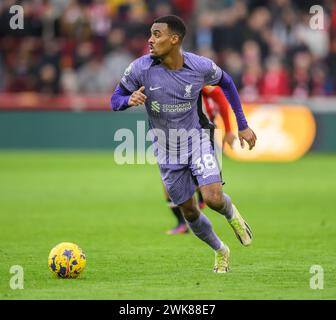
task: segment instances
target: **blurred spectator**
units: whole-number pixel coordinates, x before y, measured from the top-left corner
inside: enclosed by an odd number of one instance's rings
[[[312,54],[308,51],[297,52],[294,57],[293,74],[292,78],[293,80],[292,86],[293,90],[292,93],[294,97],[301,98],[305,98],[309,96],[311,80],[310,69],[312,62]]]
[[[74,50],[73,63],[74,67],[76,70],[78,69],[86,63],[89,62],[94,54],[94,47],[92,42],[88,41],[85,41],[78,43],[76,48]]]
[[[88,12],[85,5],[81,4],[78,0],[71,0],[69,5],[66,7],[61,20],[62,30],[62,34],[66,37],[72,38],[80,41],[89,40],[93,32],[89,18]]]
[[[62,72],[60,81],[61,89],[61,90],[64,94],[69,95],[78,93],[78,79],[76,71],[73,68],[69,67],[65,67]]]
[[[0,77],[0,92],[3,91],[5,85],[4,81],[5,83],[5,71],[4,66],[2,61],[2,57],[0,53],[0,75],[3,75],[1,76]]]
[[[260,80],[262,75],[261,56],[261,51],[259,45],[255,40],[249,40],[244,43],[243,48],[243,57],[244,67],[242,75],[241,84],[241,90],[242,98],[246,101],[252,101],[256,100],[259,96],[259,91],[258,89]]]
[[[172,0],[172,4],[175,9],[176,12],[174,12],[187,22],[189,22],[189,20],[191,17],[195,9],[195,1],[193,0]]]
[[[225,55],[224,57],[224,61],[223,66],[224,64],[224,69],[229,73],[238,87],[241,87],[241,79],[243,72],[244,65],[242,57],[239,53],[238,51],[231,50],[227,50]]]
[[[261,75],[261,70],[259,66],[253,65],[248,65],[245,69],[242,75],[241,84],[241,98],[245,101],[249,102],[257,100],[259,97],[259,92],[258,88]]]
[[[58,80],[57,71],[55,65],[49,63],[41,66],[40,71],[39,69],[39,74],[37,86],[39,92],[43,94],[53,95],[54,94],[59,93],[59,84]]]
[[[33,91],[37,89],[37,67],[34,63],[34,53],[30,45],[31,43],[29,38],[22,47],[17,51],[12,53],[7,59],[7,72],[6,91],[14,92],[27,91]],[[11,44],[8,45],[11,46]]]
[[[309,50],[313,55],[316,59],[325,58],[329,51],[329,36],[326,28],[319,30],[315,30],[311,29],[309,25],[309,21],[311,17],[309,14],[304,13],[302,16],[301,23],[297,24],[294,30],[294,33],[297,43],[306,45],[309,49]]]
[[[109,32],[111,28],[111,20],[109,16],[108,15],[108,9],[107,4],[105,0],[96,0],[89,6],[88,11],[88,16],[90,23],[92,32],[97,36],[101,37],[105,37]]]
[[[135,56],[131,55],[124,45],[126,41],[126,36],[124,30],[121,28],[116,28],[110,32],[106,46],[105,50],[106,54],[103,63],[103,69],[107,74],[107,79],[105,88],[107,92],[111,92],[117,84],[121,78],[125,70],[128,66],[135,58]]]
[[[329,91],[329,87],[328,89],[329,83],[327,77],[327,71],[323,64],[319,65],[315,65],[312,69],[311,90],[311,95],[314,96],[321,96],[328,95]]]
[[[271,56],[267,58],[266,65],[266,70],[263,75],[261,80],[260,87],[260,94],[266,97],[283,96],[287,96],[291,93],[289,87],[290,87],[288,74],[279,58],[275,56]]]
[[[328,91],[330,94],[334,93],[335,95],[336,91],[336,44],[336,35],[335,33],[334,38],[331,39],[330,50],[329,57],[328,55],[326,66],[327,64],[329,72],[328,74],[329,86]]]
[[[330,35],[332,39],[335,39],[336,35],[336,5],[334,4],[331,8],[331,16],[330,31]]]
[[[103,68],[99,60],[95,57],[91,57],[87,63],[81,67],[78,71],[78,88],[80,92],[93,94],[102,92],[102,88],[104,83],[104,79]]]
[[[264,32],[270,29],[271,16],[270,12],[267,8],[263,7],[258,7],[250,14],[247,21],[247,25],[246,32],[244,32],[244,41],[250,40],[254,40],[260,46],[262,56],[264,57],[268,54],[269,49],[267,45],[266,40],[264,37]]]

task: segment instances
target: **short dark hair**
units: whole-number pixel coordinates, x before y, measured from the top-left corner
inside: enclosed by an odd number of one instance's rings
[[[171,31],[179,35],[182,42],[186,34],[186,27],[184,22],[180,17],[173,15],[168,15],[166,16],[162,16],[154,20],[154,23],[166,23]]]

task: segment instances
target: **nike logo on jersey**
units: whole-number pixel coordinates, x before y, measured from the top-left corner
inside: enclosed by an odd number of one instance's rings
[[[201,177],[204,179],[205,179],[210,176],[217,174],[215,173],[211,173],[209,174],[205,174]]]
[[[160,87],[150,87],[149,90],[152,91],[162,88]]]

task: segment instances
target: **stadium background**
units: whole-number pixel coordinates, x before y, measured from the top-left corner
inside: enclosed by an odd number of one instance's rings
[[[172,299],[277,298],[336,298],[335,209],[332,200],[335,192],[336,134],[336,5],[334,1],[244,0],[173,0],[169,1],[121,0],[39,0],[23,1],[5,0],[0,3],[0,208],[1,235],[0,294],[1,299],[30,298]],[[253,106],[266,109],[301,106],[312,112],[317,127],[308,153],[297,161],[287,163],[260,161],[249,163],[224,158],[223,168],[228,190],[243,209],[256,232],[256,241],[253,249],[244,252],[235,243],[230,230],[223,228],[223,222],[207,210],[216,227],[234,250],[232,273],[218,287],[218,278],[211,274],[212,257],[206,247],[190,236],[170,239],[162,232],[174,223],[164,203],[156,167],[147,165],[118,166],[113,162],[114,134],[118,128],[129,128],[136,133],[136,121],[147,119],[142,107],[120,113],[111,112],[109,102],[111,93],[131,61],[148,52],[147,43],[151,23],[155,17],[171,13],[179,15],[187,22],[188,33],[183,49],[210,57],[233,77],[245,107]],[[47,253],[57,242],[70,241],[78,243],[88,255],[88,267],[83,279],[72,284],[57,282],[50,278],[46,266]],[[11,265],[23,265],[25,272],[25,290],[11,290],[8,285]],[[325,286],[323,290],[312,290],[309,286],[309,267],[316,264],[325,268]],[[24,8],[24,30],[11,30],[9,8],[17,3]],[[314,4],[323,7],[324,26],[322,30],[312,30],[309,23],[312,15],[309,11]],[[298,120],[297,133],[303,128]]]

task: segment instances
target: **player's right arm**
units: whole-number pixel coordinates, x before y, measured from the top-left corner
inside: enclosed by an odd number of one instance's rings
[[[121,111],[127,109],[127,108],[144,104],[146,97],[144,93],[145,88],[142,84],[143,81],[141,75],[142,75],[141,68],[141,57],[130,64],[125,71],[120,83],[116,88],[114,92],[111,97],[111,106],[114,111]]]
[[[114,92],[111,97],[111,106],[114,111],[121,111],[126,109],[130,107],[136,106],[144,104],[145,101],[147,97],[143,93],[145,88],[146,87],[142,86],[137,90],[132,93],[130,92],[119,84],[116,88]]]

